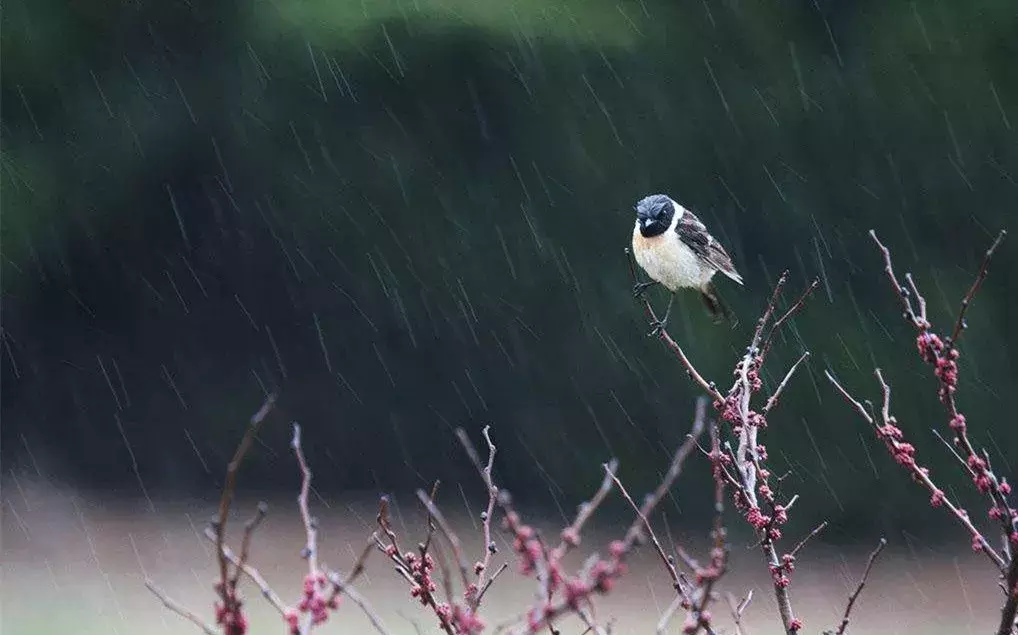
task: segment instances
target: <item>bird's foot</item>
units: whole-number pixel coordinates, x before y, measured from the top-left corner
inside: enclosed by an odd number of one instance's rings
[[[649,288],[659,283],[655,281],[649,281],[645,282],[636,283],[633,288],[633,294],[634,298],[639,298]]]
[[[649,337],[659,337],[664,331],[667,325],[667,319],[661,320],[652,320],[650,324],[653,329],[646,335]]]

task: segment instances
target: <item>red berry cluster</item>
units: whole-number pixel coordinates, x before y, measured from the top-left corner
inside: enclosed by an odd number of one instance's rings
[[[575,611],[593,594],[606,594],[612,590],[617,579],[626,573],[627,568],[624,559],[628,551],[625,541],[616,540],[609,544],[609,558],[596,560],[584,575],[573,577],[564,574],[561,562],[561,555],[555,550],[545,550],[534,528],[522,522],[517,512],[508,510],[504,520],[504,528],[513,534],[513,550],[518,556],[521,574],[534,575],[542,565],[547,576],[547,600],[542,607],[535,607],[527,615],[528,633],[536,634],[550,620],[556,616],[556,609],[550,600],[559,591],[563,594],[565,606]],[[563,541],[568,547],[576,547],[580,542],[580,536],[574,528],[567,528],[560,533]]]
[[[782,588],[787,588],[791,582],[790,577],[795,568],[795,556],[788,554],[784,554],[781,559],[780,563],[769,567],[772,577],[773,584],[777,587]]]
[[[440,625],[449,624],[456,635],[479,635],[485,627],[484,621],[471,610],[458,604],[451,606],[445,602],[437,605],[436,612],[439,617]]]
[[[742,397],[743,389],[741,383],[722,401],[715,401],[713,405],[719,411],[721,419],[731,425],[733,430],[737,434],[742,429],[743,422],[740,410],[740,404]],[[749,366],[746,374],[751,393],[757,393],[762,387],[762,380],[759,373],[763,360],[759,355],[754,355],[748,359]],[[746,424],[763,429],[767,427],[765,415],[750,409],[746,418]],[[741,374],[743,364],[747,362],[740,362],[733,373],[737,376]]]
[[[310,614],[312,626],[324,623],[329,618],[329,612],[338,609],[340,596],[338,594],[326,593],[331,590],[331,586],[325,574],[321,573],[315,575],[308,575],[304,577],[302,598],[296,609],[289,609],[284,616],[290,635],[296,635],[300,632],[299,623],[300,615]]]
[[[888,449],[892,456],[898,464],[909,469],[916,469],[915,452],[915,448],[912,444],[905,442],[902,430],[896,424],[897,420],[893,417],[889,417],[886,424],[877,428],[877,437],[884,441]]]
[[[696,614],[688,614],[683,625],[683,631],[684,635],[693,635],[700,632],[701,629],[709,629],[712,617],[710,611],[703,611]]]
[[[572,527],[567,527],[561,532],[560,537],[565,544],[570,548],[576,548],[581,542],[581,538],[577,530]]]
[[[929,330],[931,326],[927,321],[917,318],[916,325],[920,330],[917,339],[917,348],[923,360],[935,366],[934,373],[941,385],[939,392],[940,399],[946,404],[949,397],[956,393],[958,378],[958,366],[957,361],[960,356],[959,351],[955,348],[946,346],[943,340],[936,334]]]
[[[695,580],[697,587],[708,588],[722,576],[725,570],[727,559],[727,555],[724,549],[720,547],[715,547],[710,551],[711,558],[710,562],[706,567],[697,566],[695,573]],[[702,629],[711,632],[711,627],[712,614],[706,610],[698,610],[689,613],[683,627],[683,633],[688,635],[697,633]],[[686,599],[681,604],[682,608],[688,612],[693,608]]]
[[[507,513],[504,522],[505,528],[514,535],[513,550],[519,556],[520,572],[525,575],[530,575],[536,571],[537,564],[542,555],[542,546],[533,527],[522,523],[519,515],[512,511]]]
[[[751,469],[755,469],[757,502],[752,501],[747,490],[738,483],[733,494],[734,506],[742,512],[747,523],[761,533],[763,542],[773,544],[782,538],[781,526],[789,520],[786,507],[777,503],[775,499],[775,492],[769,485],[770,471],[761,465],[768,459],[767,447],[758,443],[755,448],[755,459]],[[716,400],[713,405],[719,413],[720,419],[730,425],[735,436],[740,435],[745,425],[761,429],[768,427],[764,413],[749,409],[744,418],[741,410],[746,384],[738,382],[724,400]],[[745,366],[746,383],[751,394],[760,391],[763,385],[759,373],[764,359],[753,351],[736,368],[734,374],[740,377]],[[794,569],[795,556],[785,553],[780,561],[769,566],[775,588],[784,589],[790,585],[790,577]],[[729,481],[726,470],[733,462],[732,458],[715,448],[709,455],[713,468],[714,478],[723,485]],[[693,615],[687,622],[685,632],[697,632],[702,626],[703,614],[698,622]],[[788,628],[795,631],[799,630],[803,623],[795,618]],[[707,575],[721,571],[712,566],[702,572]],[[760,508],[764,505],[772,511],[766,515]],[[698,582],[702,574],[698,572]]]
[[[437,586],[433,578],[434,560],[423,543],[418,546],[419,553],[407,552],[401,556],[393,543],[384,548],[385,553],[413,582],[410,593],[411,597],[416,598],[422,605],[432,607],[439,620],[439,626],[444,631],[450,631],[456,635],[479,635],[485,627],[485,623],[475,612],[479,590],[476,584],[469,584],[463,593],[465,604],[438,602],[435,597]],[[479,575],[484,569],[484,564],[478,561],[474,566],[474,572]]]
[[[224,586],[222,582],[216,582],[215,587],[216,592],[223,601],[216,603],[214,607],[217,624],[223,627],[224,635],[245,635],[248,628],[248,622],[242,611],[242,602],[237,595],[236,586],[231,583]]]
[[[759,444],[755,447],[756,459],[757,493],[773,511],[773,515],[765,515],[758,505],[753,504],[742,489],[736,489],[733,495],[735,507],[743,512],[746,520],[755,530],[766,532],[767,539],[775,541],[781,538],[781,532],[777,525],[784,524],[787,520],[786,509],[775,503],[774,492],[769,486],[770,471],[759,465],[768,458],[766,446]],[[715,401],[713,405],[720,414],[720,418],[731,426],[734,434],[739,436],[744,424],[761,429],[767,428],[767,421],[763,414],[750,408],[744,421],[740,411],[744,388],[740,382],[723,401]],[[745,373],[751,394],[757,392],[763,387],[759,372],[763,359],[758,355],[752,355],[738,365],[734,373],[740,376],[744,363],[749,365]],[[711,453],[715,479],[724,479],[724,468],[732,463],[732,458],[717,451]]]
[[[407,552],[403,558],[409,567],[411,575],[415,583],[411,590],[411,596],[418,599],[423,605],[427,605],[437,587],[431,575],[434,568],[434,561],[430,554],[426,553],[421,558],[412,552]]]
[[[966,416],[957,411],[954,395],[957,389],[959,350],[952,345],[945,343],[937,334],[930,332],[931,324],[922,318],[915,318],[914,323],[919,331],[916,342],[919,353],[924,361],[934,366],[934,373],[939,382],[938,397],[948,410],[950,417],[949,426],[954,433],[953,443],[967,455],[966,463],[974,484],[980,493],[993,495],[994,503],[989,510],[990,519],[1005,522],[1010,529],[1007,533],[1010,541],[1018,546],[1018,530],[1014,529],[1018,512],[1008,506],[1004,497],[1010,496],[1011,488],[1004,478],[998,481],[993,474],[987,461],[975,453],[968,441]],[[943,493],[937,490],[931,499],[931,505],[938,508],[943,502]],[[977,535],[973,537],[973,550],[981,550],[984,539]],[[900,454],[894,454],[897,461],[903,465],[912,466],[900,459]],[[911,445],[900,444],[900,448],[914,452]]]

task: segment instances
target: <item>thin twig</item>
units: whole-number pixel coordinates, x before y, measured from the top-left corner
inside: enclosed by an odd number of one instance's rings
[[[379,500],[379,511],[376,517],[376,522],[389,540],[397,556],[402,553],[399,548],[396,534],[392,528],[389,515],[390,501],[389,496],[381,496]],[[379,540],[379,550],[384,552],[385,548]]]
[[[496,448],[490,437],[490,426],[485,426],[482,432],[488,447],[488,459],[486,464],[482,464],[476,450],[471,443],[467,434],[462,428],[458,428],[455,432],[466,452],[478,471],[488,493],[488,503],[482,516],[483,554],[475,568],[477,579],[475,583],[478,590],[475,597],[469,598],[469,602],[471,610],[476,612],[483,594],[493,581],[494,576],[486,581],[488,571],[494,551],[492,548],[491,525],[499,490],[494,483],[492,474]]]
[[[418,489],[416,493],[418,498],[427,509],[428,513],[433,516],[438,525],[440,531],[444,536],[449,544],[454,556],[456,559],[464,589],[468,587],[470,583],[468,575],[468,565],[463,552],[460,540],[447,521],[442,513],[424,490]]]
[[[781,317],[776,320],[768,333],[767,337],[760,348],[760,355],[761,359],[765,358],[771,347],[774,335],[777,333],[787,320],[803,309],[805,302],[819,284],[819,279],[815,277],[795,302],[786,311]]]
[[[285,616],[289,609],[276,592],[269,586],[267,582],[257,569],[248,564],[241,566],[239,558],[228,546],[224,545],[222,549],[222,553],[227,562],[239,567],[244,574],[253,582],[258,586],[262,596],[271,604],[281,616]],[[207,539],[214,544],[217,542],[217,535],[213,528],[210,527],[205,530],[204,534]]]
[[[669,468],[658,487],[651,494],[647,495],[638,510],[638,514],[621,541],[613,543],[611,560],[603,561],[595,554],[589,559],[579,577],[594,587],[590,575],[595,565],[608,567],[599,574],[613,580],[622,575],[624,558],[644,535],[644,519],[648,518],[681,474],[686,458],[697,446],[697,441],[705,426],[707,399],[700,396],[697,401],[696,415],[690,432],[685,442],[676,450]],[[548,576],[547,567],[549,552],[541,542],[542,557],[537,562],[538,576],[541,581],[540,606],[522,615],[529,623],[516,631],[522,633],[532,633],[547,626],[564,613],[576,613],[576,598],[563,598],[554,603],[549,600],[547,580]],[[508,505],[508,497],[500,496],[500,505]],[[518,618],[511,623],[519,622]]]
[[[963,469],[971,475],[969,476],[974,476],[975,472],[967,462],[938,430],[931,428],[932,433],[959,462]]]
[[[793,558],[797,556],[800,551],[804,548],[808,541],[813,538],[828,526],[828,521],[825,520],[816,527],[802,540],[797,544],[789,554]]]
[[[920,291],[912,273],[905,273],[905,279],[910,293],[915,297],[919,307],[919,311],[918,316],[923,323],[928,323],[927,314],[927,303],[925,298]]]
[[[789,270],[785,269],[782,273],[775,284],[770,298],[761,316],[758,320],[751,342],[751,348],[758,348],[763,340],[763,333],[769,321],[773,316],[776,310],[778,301],[789,276]]]
[[[850,614],[858,597],[862,591],[875,561],[887,544],[886,538],[881,538],[877,546],[869,556],[865,570],[855,590],[849,597],[842,620],[836,632],[836,635],[843,635],[849,623]]]
[[[333,589],[328,601],[331,603],[343,593],[365,570],[365,564],[368,557],[375,547],[376,534],[372,534],[369,538],[357,559],[355,561],[350,571],[344,579],[334,572],[328,576],[333,585]]]
[[[368,618],[374,628],[382,635],[390,635],[381,619],[364,597],[359,594],[356,590],[349,586],[347,582],[341,580],[337,574],[333,573],[328,576],[335,588],[339,589],[356,604]]]
[[[425,541],[424,540],[422,551],[424,552],[428,552],[436,529],[433,516],[429,513],[427,516],[427,529]],[[440,486],[440,480],[435,480],[432,487],[430,495],[430,499],[433,503],[437,498],[437,493]]]
[[[874,230],[870,229],[869,234],[883,255],[885,273],[889,279],[894,290],[902,305],[906,318],[914,325],[918,327],[926,323],[925,315],[917,316],[912,305],[910,298],[910,292],[905,289],[899,282],[894,272],[890,251],[879,239]],[[925,301],[923,300],[921,305],[925,306]]]
[[[632,498],[615,473],[611,470],[611,466],[606,463],[603,467],[607,473],[612,479],[625,499],[632,507],[635,511],[638,519],[645,529],[657,553],[665,567],[673,583],[673,587],[677,590],[681,590],[682,587],[678,573],[675,566],[672,561],[665,552],[652,527],[647,517],[641,508]]]
[[[214,524],[215,540],[220,576],[220,583],[219,592],[225,604],[230,603],[231,591],[228,585],[230,578],[228,571],[227,561],[224,555],[224,545],[226,526],[230,507],[236,487],[236,476],[242,461],[253,442],[256,433],[261,424],[275,406],[277,395],[273,393],[268,395],[265,401],[258,411],[251,417],[247,428],[227,468],[224,487],[222,491],[218,511],[218,518]]]
[[[488,578],[483,587],[479,591],[477,597],[476,603],[478,606],[488,590],[493,585],[495,581],[503,572],[507,570],[509,566],[508,562],[504,562],[494,574]]]
[[[769,398],[762,410],[762,414],[766,416],[777,403],[782,392],[799,366],[810,356],[810,352],[806,350],[790,368],[781,382]]]
[[[146,579],[145,585],[163,604],[168,609],[194,624],[207,635],[219,635],[218,631],[212,626],[204,621],[193,612],[183,606],[179,603],[168,596],[151,580]]]
[[[317,520],[311,516],[309,502],[310,483],[312,476],[310,469],[304,455],[301,443],[301,427],[296,423],[292,423],[293,433],[290,445],[295,454],[302,477],[300,492],[297,499],[300,516],[305,530],[306,540],[302,555],[306,559],[308,566],[308,579],[311,584],[317,584],[319,572],[317,546]],[[305,616],[300,628],[301,635],[305,635],[311,631],[313,616],[309,611]]]
[[[662,635],[666,631],[669,624],[678,610],[684,603],[688,602],[688,599],[682,595],[676,595],[662,614],[656,626],[656,631],[657,635]]]
[[[578,545],[580,540],[582,530],[585,524],[592,516],[610,492],[614,481],[614,473],[618,467],[618,461],[613,458],[608,463],[605,475],[598,489],[590,499],[580,504],[576,517],[570,525],[562,532],[563,540],[551,552],[552,558],[558,559],[565,555],[570,548]]]
[[[446,599],[446,603],[450,606],[454,606],[455,598],[452,585],[452,579],[449,572],[449,568],[443,551],[439,543],[435,543],[432,547],[430,552],[425,550],[422,544],[418,544],[418,551],[422,560],[430,553],[434,554],[433,560],[438,564],[441,580]],[[432,600],[434,599],[432,593]]]
[[[299,511],[306,534],[306,542],[303,554],[308,562],[309,575],[316,576],[318,572],[317,545],[317,520],[310,514],[309,500],[310,484],[312,475],[301,446],[301,428],[297,423],[293,423],[293,434],[291,442],[291,448],[294,452],[302,477],[300,492],[298,498]]]
[[[971,302],[980,288],[988,273],[988,268],[995,251],[1007,235],[1007,230],[1001,230],[998,234],[994,241],[985,253],[977,275],[971,286],[961,302],[961,307],[958,313],[956,320],[948,347],[956,346],[965,327],[965,314]]]
[[[645,498],[638,510],[638,516],[631,525],[624,538],[624,544],[627,551],[642,536],[643,519],[648,517],[668,491],[680,475],[687,457],[697,445],[697,441],[704,431],[706,420],[706,410],[707,402],[706,398],[701,397],[697,399],[693,426],[685,441],[676,451],[664,477],[655,490]]]
[[[231,586],[235,588],[237,586],[243,565],[247,563],[249,557],[251,540],[254,532],[264,519],[268,512],[268,505],[264,501],[258,503],[255,514],[252,517],[245,525],[238,565],[235,568],[234,575],[231,581]]]
[[[754,591],[750,590],[741,602],[736,603],[735,596],[730,593],[727,594],[728,601],[732,618],[734,623],[735,631],[736,635],[748,635],[741,622],[743,614],[746,609],[752,600]]]

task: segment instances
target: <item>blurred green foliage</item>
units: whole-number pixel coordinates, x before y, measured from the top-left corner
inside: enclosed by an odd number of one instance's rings
[[[872,366],[886,368],[903,428],[938,475],[966,501],[970,489],[928,429],[945,424],[930,373],[921,367],[865,231],[875,228],[926,290],[935,324],[948,325],[985,246],[1015,213],[1018,17],[1012,2],[622,2],[316,1],[72,3],[22,0],[4,7],[2,213],[4,453],[48,456],[48,471],[133,492],[134,475],[113,414],[119,417],[150,487],[209,488],[266,387],[281,386],[283,415],[306,425],[322,490],[405,490],[435,478],[472,480],[469,464],[459,459],[450,426],[494,424],[503,481],[521,496],[567,507],[587,494],[608,456],[618,455],[634,491],[650,486],[688,427],[695,391],[669,353],[647,337],[624,257],[636,198],[662,190],[696,211],[728,246],[747,281],[747,289],[721,288],[743,321],[734,331],[712,326],[694,297],[685,297],[673,331],[703,372],[723,385],[779,272],[790,268],[796,288],[820,274],[821,289],[769,362],[772,383],[805,348],[814,356],[773,417],[767,443],[777,467],[794,471],[786,487],[803,495],[797,518],[805,525],[829,517],[838,539],[874,531],[932,531],[925,497],[896,470],[871,435],[822,381],[828,367],[861,397],[878,397]],[[1012,245],[1006,243],[970,316],[962,362],[963,409],[1004,472],[1018,438],[1005,405],[1016,384]],[[256,484],[290,487],[284,425],[276,424],[244,477]],[[706,470],[692,470],[675,496],[685,514],[704,508]]]

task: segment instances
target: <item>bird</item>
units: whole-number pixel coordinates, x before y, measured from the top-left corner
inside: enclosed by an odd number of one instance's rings
[[[632,250],[636,261],[652,280],[634,285],[634,296],[638,297],[654,284],[660,284],[672,292],[664,317],[653,322],[651,336],[660,334],[666,326],[677,290],[686,288],[698,290],[715,324],[726,320],[736,322],[731,312],[718,296],[712,280],[717,272],[743,286],[743,281],[725,248],[711,235],[702,221],[691,211],[664,194],[654,194],[643,198],[635,204],[636,221],[632,237]]]

